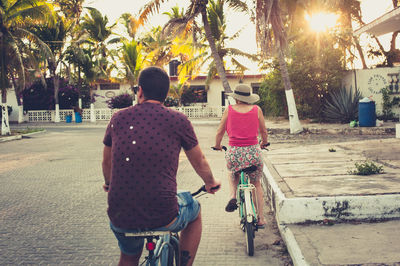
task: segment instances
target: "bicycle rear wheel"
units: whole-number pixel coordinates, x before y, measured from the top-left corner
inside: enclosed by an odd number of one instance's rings
[[[255,229],[253,224],[246,222],[244,227],[245,229],[245,235],[246,243],[247,253],[249,256],[253,256],[254,254],[254,231]]]
[[[180,265],[180,251],[179,244],[178,235],[173,235],[175,236],[171,236],[170,243],[172,246],[173,248],[172,255],[170,251],[168,261],[168,266],[179,265]],[[175,261],[175,265],[174,263]]]

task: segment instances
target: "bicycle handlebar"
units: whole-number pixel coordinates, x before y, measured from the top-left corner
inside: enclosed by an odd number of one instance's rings
[[[271,145],[270,144],[269,142],[261,146],[261,149],[268,150],[267,147]],[[227,147],[225,146],[221,146],[221,147],[225,152],[227,151]],[[215,148],[216,147],[211,147],[211,149],[215,150],[219,150]]]
[[[195,192],[190,195],[195,196],[202,192],[207,192],[206,187],[205,189],[205,185],[202,186],[202,187]],[[220,188],[219,184],[218,186],[210,188],[212,189],[210,190],[216,190]]]

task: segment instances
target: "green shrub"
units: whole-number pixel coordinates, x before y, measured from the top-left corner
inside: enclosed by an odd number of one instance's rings
[[[109,108],[114,109],[118,109],[125,108],[131,106],[132,106],[133,98],[133,97],[131,94],[125,93],[123,94],[122,94],[115,96],[114,97],[107,101],[108,105]]]
[[[274,71],[267,75],[264,80],[261,84],[258,93],[260,97],[259,105],[263,111],[266,117],[272,117],[283,116],[287,115],[287,107],[284,88],[282,84],[280,75],[278,71]]]
[[[185,87],[181,96],[181,101],[182,105],[187,106],[191,104],[196,102],[196,96],[193,90],[189,87]]]
[[[360,91],[356,89],[354,95],[351,86],[349,91],[348,89],[344,88],[330,94],[324,105],[323,114],[325,121],[329,122],[333,122],[348,123],[354,120],[358,120],[358,105],[359,101],[362,97]]]
[[[381,90],[382,96],[382,114],[377,117],[379,119],[385,121],[392,120],[397,118],[394,112],[392,111],[393,107],[399,107],[400,105],[400,97],[392,96],[391,94],[391,90],[388,88],[384,88]]]
[[[377,165],[373,162],[366,161],[362,163],[355,163],[356,170],[349,170],[348,172],[349,174],[360,175],[366,175],[379,174],[384,172],[383,167],[384,166],[379,166]]]
[[[168,107],[172,107],[180,105],[179,104],[179,100],[174,98],[170,96],[166,97],[166,98],[164,102],[164,105]]]

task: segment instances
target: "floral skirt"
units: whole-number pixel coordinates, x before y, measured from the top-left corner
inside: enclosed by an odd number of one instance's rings
[[[259,145],[253,145],[249,146],[240,147],[234,146],[229,146],[229,147],[225,155],[228,170],[231,172],[231,176],[233,179],[237,177],[233,175],[242,169],[246,168],[253,165],[257,166],[257,170],[249,174],[251,181],[257,181],[261,179],[263,168],[262,153]]]

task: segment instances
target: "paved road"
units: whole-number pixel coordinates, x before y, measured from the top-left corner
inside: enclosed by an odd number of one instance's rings
[[[46,133],[39,134],[20,140],[0,143],[0,180],[1,184],[0,193],[0,265],[23,265],[27,264],[64,265],[117,265],[119,250],[114,237],[108,227],[108,219],[106,213],[106,196],[101,187],[103,182],[101,170],[102,140],[104,128],[86,128],[85,130],[64,128],[64,129],[48,129]],[[255,242],[256,248],[255,257],[246,257],[244,235],[239,229],[237,213],[227,213],[223,211],[228,195],[225,166],[222,153],[213,152],[209,148],[213,143],[213,137],[216,127],[211,125],[200,125],[195,128],[199,136],[202,147],[215,173],[223,182],[223,190],[216,195],[205,196],[200,198],[203,214],[203,236],[195,265],[287,265],[290,261],[272,219],[271,214],[267,217],[271,222],[268,228],[257,234]],[[178,186],[182,189],[193,190],[201,185],[201,179],[196,177],[186,158],[182,155],[179,170]]]

